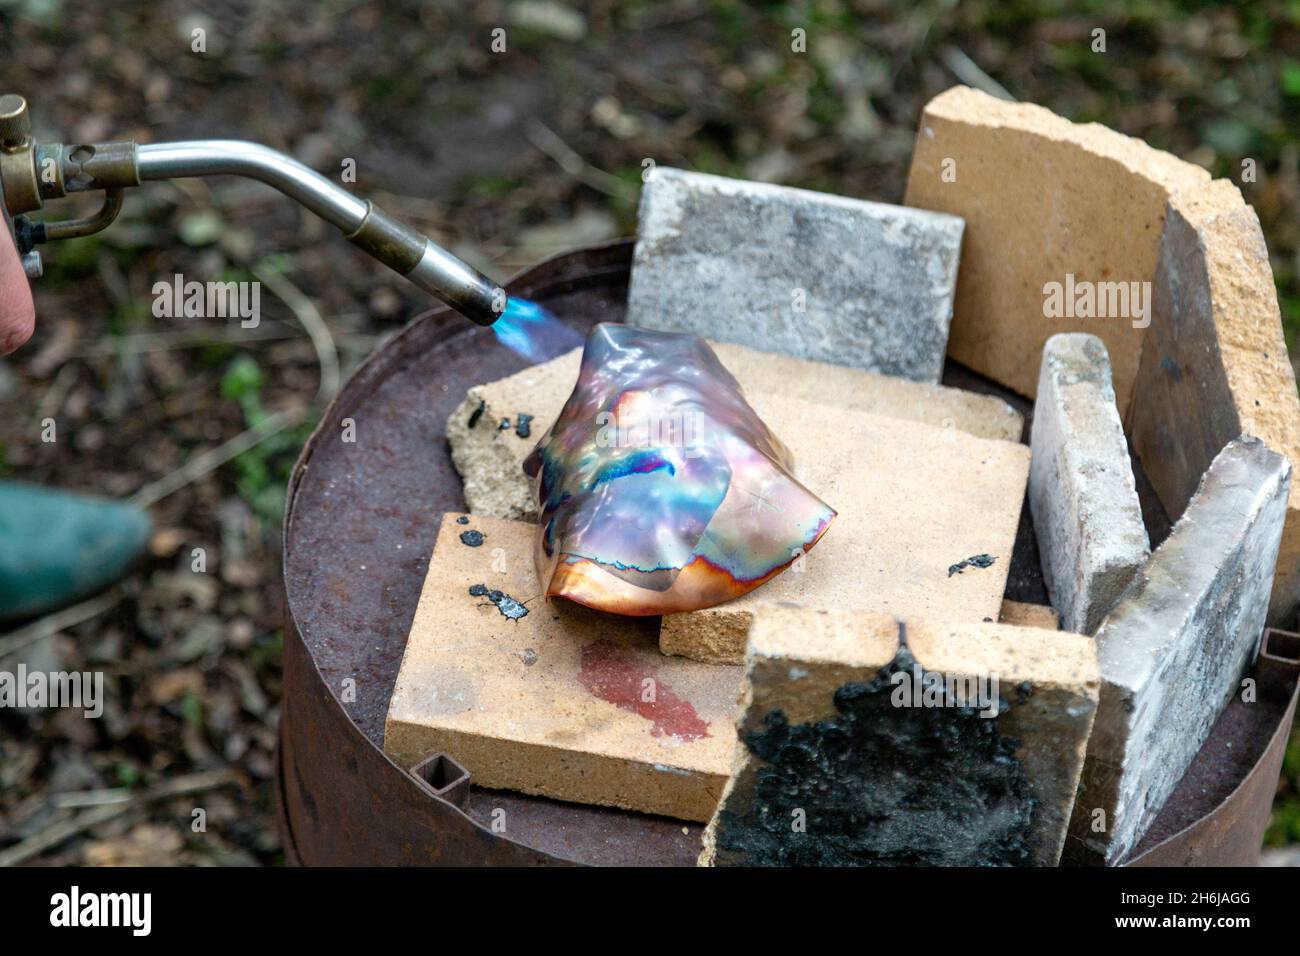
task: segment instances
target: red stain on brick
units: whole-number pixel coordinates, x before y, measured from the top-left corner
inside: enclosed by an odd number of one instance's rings
[[[617,645],[604,641],[597,641],[581,649],[580,684],[595,697],[637,714],[653,723],[650,732],[654,736],[671,735],[687,742],[709,736],[709,724],[701,719],[691,703],[677,695],[659,679],[657,670],[644,664],[636,655]]]

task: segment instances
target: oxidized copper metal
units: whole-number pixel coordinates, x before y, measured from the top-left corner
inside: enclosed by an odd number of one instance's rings
[[[836,513],[793,477],[793,456],[746,401],[737,382],[699,336],[601,323],[588,334],[575,390],[524,466],[536,480],[540,516],[535,557],[548,596],[561,596],[600,610],[640,616],[696,610],[739,597],[766,582],[815,545]]]

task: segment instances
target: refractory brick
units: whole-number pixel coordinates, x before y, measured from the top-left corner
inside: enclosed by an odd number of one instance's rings
[[[1210,463],[1229,441],[1243,434],[1256,436],[1294,463],[1300,459],[1300,397],[1282,333],[1278,303],[1267,252],[1257,216],[1231,184],[1217,181],[1211,188],[1170,200],[1154,284],[1154,318],[1143,343],[1142,360],[1126,420],[1134,447],[1168,514],[1178,518]],[[1293,629],[1300,596],[1300,489],[1293,488],[1274,581],[1269,622]]]
[[[1019,443],[979,439],[956,430],[847,411],[776,396],[754,395],[750,399],[760,416],[793,452],[798,480],[837,511],[839,515],[814,548],[775,578],[744,596],[713,607],[664,616],[659,640],[662,651],[706,661],[737,663],[742,660],[754,610],[773,601],[793,601],[810,607],[847,609],[971,622],[996,619],[1001,607],[1029,470],[1029,449]]]
[[[707,833],[701,863],[720,865],[1054,865],[1060,852],[1097,700],[1098,677],[1094,643],[1081,635],[1005,625],[899,621],[891,616],[770,605],[757,613],[748,649],[735,767]]]
[[[407,768],[434,752],[445,752],[470,771],[475,785],[703,821],[710,817],[730,769],[740,669],[663,656],[657,649],[655,619],[618,617],[542,597],[532,558],[534,527],[524,523],[448,513],[444,516],[386,718],[384,752]]]
[[[1145,322],[1150,320],[1148,291],[1155,269],[1166,203],[1174,191],[1205,188],[1211,178],[1205,170],[1098,124],[1075,124],[1037,105],[1007,102],[966,87],[955,87],[930,100],[921,115],[905,198],[907,205],[959,215],[967,223],[949,342],[949,356],[1031,398],[1036,390],[1040,354],[1047,339],[1058,332],[1087,331],[1103,338],[1114,366],[1114,386],[1121,410],[1126,410],[1139,360]],[[1047,289],[1075,290],[1059,314],[1049,318]],[[1127,298],[1126,314],[1110,315],[1112,303],[1119,312],[1121,290]]]
[[[535,517],[536,509],[532,485],[521,470],[524,459],[555,420],[575,385],[582,351],[577,350],[499,380],[471,388],[464,401],[447,420],[446,432],[454,464],[463,479],[465,499],[471,513],[509,518]],[[1002,399],[959,389],[895,378],[822,362],[816,362],[715,341],[712,347],[747,395],[761,393],[777,395],[954,430],[989,439],[1018,442],[1024,425],[1021,415]]]

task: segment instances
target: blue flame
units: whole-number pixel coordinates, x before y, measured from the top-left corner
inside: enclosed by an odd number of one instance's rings
[[[499,342],[521,356],[534,362],[542,362],[561,355],[582,344],[582,336],[557,318],[548,310],[532,301],[512,296],[507,301],[506,308],[491,328]]]

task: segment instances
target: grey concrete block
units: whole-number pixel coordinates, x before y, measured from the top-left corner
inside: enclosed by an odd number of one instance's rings
[[[1291,474],[1289,461],[1252,437],[1231,441],[1212,462],[1182,517],[1096,633],[1102,680],[1100,700],[1067,841],[1065,860],[1077,863],[1118,863],[1133,848],[1177,784],[1258,653],[1286,511]]]
[[[659,167],[643,189],[629,297],[628,323],[654,329],[692,332],[715,339],[921,381],[938,382],[941,373],[951,318],[963,226],[959,217],[767,184],[744,181]]]
[[[1148,556],[1149,542],[1142,518],[1128,448],[1117,408],[1108,353],[1100,338],[1080,332],[1054,335],[1044,346],[1032,431],[1029,498],[1046,586],[1066,630],[1091,635],[1121,596]]]

